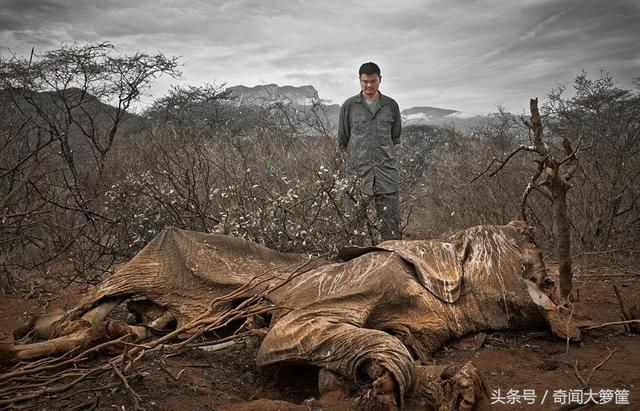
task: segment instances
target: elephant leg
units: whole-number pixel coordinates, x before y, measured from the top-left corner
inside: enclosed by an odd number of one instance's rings
[[[153,321],[158,318],[166,312],[165,309],[149,300],[136,300],[127,302],[127,307],[128,311],[136,315],[136,321],[149,324]]]
[[[109,314],[125,299],[123,298],[116,298],[104,301],[93,308],[83,315],[81,319],[88,322],[92,325],[96,325],[104,321]]]
[[[66,320],[66,313],[60,311],[48,314],[33,322],[33,333],[35,338],[45,340],[29,343],[9,343],[0,345],[0,363],[10,364],[19,361],[27,361],[48,356],[64,354],[77,348],[86,349],[107,340],[118,338],[124,335],[131,335],[131,341],[138,342],[144,340],[150,336],[147,327],[139,326],[131,326],[119,321],[105,321],[107,316],[121,303],[122,299],[110,299],[102,302],[86,311],[76,319]],[[170,321],[169,315],[161,316],[155,325],[161,325],[165,321]]]
[[[301,313],[293,312],[279,320],[272,328],[263,341],[257,355],[257,364],[262,367],[282,363],[304,363],[328,370],[341,377],[361,385],[370,387],[366,393],[385,403],[389,401],[401,405],[405,394],[414,383],[414,364],[409,352],[399,339],[383,331],[362,328],[348,322],[347,318],[353,318],[347,315],[340,318],[340,314],[319,316],[315,313]]]
[[[12,364],[19,361],[28,361],[48,356],[64,354],[79,347],[86,349],[109,339],[108,334],[104,324],[100,324],[95,326],[89,327],[55,338],[44,341],[27,344],[3,344],[0,348],[0,363],[8,364]]]
[[[94,307],[90,309],[77,320],[70,320],[66,321],[62,319],[52,324],[49,330],[50,334],[48,338],[69,335],[88,328],[100,326],[110,313],[121,303],[123,299],[111,299],[102,302]]]
[[[86,349],[106,341],[116,339],[128,334],[133,342],[139,342],[147,339],[150,335],[148,328],[143,326],[131,326],[121,321],[117,321],[107,320],[95,325],[91,325],[86,321],[87,326],[78,330],[58,337],[43,341],[26,344],[0,344],[0,363],[5,364],[12,364],[18,361],[28,361],[44,357],[64,354],[77,348]],[[74,325],[80,322],[74,321]]]
[[[73,334],[79,331],[96,325],[101,323],[115,307],[119,305],[122,299],[111,299],[103,302],[89,309],[81,316],[75,316],[75,319],[69,319],[69,312],[58,310],[42,315],[26,327],[22,327],[18,330],[14,331],[14,338],[17,340],[33,332],[33,337],[37,340],[47,340],[61,336]]]
[[[154,330],[163,330],[167,328],[169,324],[175,321],[174,315],[168,310],[148,300],[141,301],[132,301],[127,304],[127,309],[131,312],[135,314],[138,319],[149,327]]]
[[[107,332],[110,339],[116,339],[126,335],[130,335],[130,341],[137,343],[142,341],[150,337],[151,335],[149,328],[144,326],[139,326],[129,325],[121,321],[111,320],[107,322],[106,328]]]
[[[169,324],[175,321],[175,317],[171,312],[167,310],[161,315],[157,318],[148,324],[150,328],[157,330],[163,330],[167,328]]]

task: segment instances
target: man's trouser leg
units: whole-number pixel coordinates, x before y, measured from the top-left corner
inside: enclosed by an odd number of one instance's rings
[[[377,216],[380,221],[380,225],[379,229],[383,240],[401,239],[400,222],[401,218],[399,192],[393,192],[395,193],[381,194],[377,194],[374,196]]]

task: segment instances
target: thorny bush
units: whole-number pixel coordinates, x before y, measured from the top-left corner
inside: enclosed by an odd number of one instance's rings
[[[337,147],[333,129],[320,104],[306,110],[279,101],[276,106],[250,107],[237,105],[216,87],[173,91],[174,97],[204,96],[205,106],[191,106],[170,115],[157,104],[155,115],[124,117],[109,151],[95,156],[84,134],[70,126],[67,144],[72,148],[77,169],[71,170],[59,144],[65,135],[52,138],[40,124],[31,123],[5,93],[0,120],[0,201],[0,262],[2,269],[0,291],[15,288],[11,280],[23,269],[39,269],[46,275],[52,262],[65,261],[66,279],[92,283],[143,247],[166,226],[239,236],[282,251],[332,255],[344,244],[373,244],[379,237],[374,207],[366,207],[366,213],[345,214],[348,198],[361,208],[371,202],[356,182],[345,179],[344,155]],[[401,185],[402,226],[405,238],[435,238],[475,224],[501,224],[520,217],[520,199],[531,173],[530,159],[513,159],[496,178],[478,178],[491,158],[501,158],[520,144],[528,144],[530,136],[517,117],[503,111],[485,118],[481,125],[472,130],[424,125],[404,127],[399,153]],[[640,156],[638,148],[638,91],[619,90],[605,80],[594,83],[581,78],[577,99],[564,99],[560,93],[551,94],[545,120],[551,140],[564,133],[582,133],[594,149],[584,156],[570,197],[574,246],[577,250],[637,245],[640,209],[637,166]],[[526,211],[548,246],[554,245],[547,200],[537,193],[531,194]],[[212,110],[205,125],[197,119]],[[109,114],[110,108],[90,103]],[[176,109],[175,98],[166,100]]]
[[[349,197],[359,206],[369,201],[358,183],[344,177],[344,159],[332,136],[291,136],[285,132],[269,135],[257,131],[240,137],[223,133],[200,135],[190,130],[164,126],[148,130],[148,135],[132,143],[138,159],[145,159],[128,165],[124,178],[112,185],[105,195],[105,209],[117,210],[122,223],[122,240],[135,249],[145,244],[165,226],[173,226],[242,237],[282,251],[328,254],[335,253],[339,247],[352,243],[364,244],[378,242],[377,222],[371,206],[359,220],[345,213],[345,203]],[[417,179],[404,178],[405,195],[411,195],[409,182]],[[411,196],[403,202],[410,209],[415,196]]]

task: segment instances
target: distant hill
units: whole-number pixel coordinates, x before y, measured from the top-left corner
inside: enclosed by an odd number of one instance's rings
[[[440,125],[448,122],[452,122],[455,118],[450,115],[452,115],[460,112],[456,110],[439,108],[435,107],[426,106],[424,107],[412,107],[408,109],[402,110],[403,122],[408,125],[411,124],[421,124]]]
[[[259,85],[252,87],[240,85],[227,88],[226,90],[239,104],[252,105],[265,105],[275,101],[282,101],[299,105],[307,105],[319,99],[317,90],[312,85],[298,86],[279,86],[276,84],[268,84],[266,85]]]
[[[459,111],[450,109],[445,109],[434,107],[427,106],[425,107],[414,107],[407,109],[403,110],[402,113],[407,116],[422,115],[426,117],[437,118],[450,115],[450,114],[459,113]]]
[[[6,104],[12,107],[16,103],[20,108],[20,114],[16,113],[18,119],[29,116],[35,119],[37,123],[45,124],[44,120],[38,115],[38,111],[57,127],[60,133],[66,133],[65,126],[69,116],[64,109],[66,102],[71,107],[71,114],[75,120],[82,124],[88,134],[95,132],[94,137],[103,144],[107,141],[109,132],[116,112],[116,108],[77,88],[70,88],[63,91],[32,92],[22,89],[0,90],[0,104]],[[77,124],[70,124],[68,131],[68,143],[73,155],[75,165],[80,173],[91,173],[95,168],[95,158],[98,154],[92,147],[90,137],[84,133]],[[120,120],[116,137],[111,148],[112,151],[118,150],[122,140],[140,131],[145,125],[145,119],[133,113],[125,112]],[[31,100],[38,108],[28,103],[27,99]],[[55,143],[55,150],[59,150],[59,144]],[[44,125],[45,129],[50,126]]]
[[[236,104],[241,105],[266,106],[275,102],[279,102],[304,107],[316,102],[321,102],[328,121],[335,129],[338,121],[340,104],[327,104],[321,99],[317,90],[312,85],[297,86],[268,84],[251,87],[240,85],[227,88],[227,92],[235,99]],[[481,117],[469,117],[457,110],[427,106],[418,106],[402,110],[403,124],[408,125],[441,125],[454,124],[463,128],[469,128],[479,123]]]
[[[216,107],[202,106],[202,110],[189,106],[190,112],[197,113],[197,117],[206,119],[213,109],[219,121],[225,124],[233,131],[234,119],[237,119],[238,127],[244,127],[247,122],[247,112],[243,106],[255,106],[250,110],[259,111],[275,102],[291,105],[295,114],[303,117],[309,115],[312,103],[321,103],[321,115],[317,106],[312,109],[318,121],[322,121],[327,129],[336,131],[339,117],[340,104],[331,104],[321,99],[317,90],[311,85],[297,86],[268,84],[251,87],[240,85],[226,88],[232,98]],[[469,128],[480,123],[482,117],[467,117],[457,110],[426,106],[408,108],[402,111],[403,125],[447,125],[452,124],[460,128]],[[97,131],[104,137],[116,109],[108,104],[91,95],[84,95],[82,108],[78,107],[73,110],[74,117],[79,118],[89,114],[93,117]],[[88,137],[84,135],[77,126],[72,126],[69,132],[69,142],[79,169],[84,172],[89,172],[93,169],[95,153]],[[132,113],[128,113],[123,116],[113,148],[116,151],[120,149],[120,142],[144,128],[148,123],[149,119]],[[59,94],[50,92],[45,92],[32,95],[53,117],[64,118],[64,113],[60,113],[61,117],[55,114],[56,110],[60,109]],[[63,97],[72,100],[82,92],[78,89],[68,89]],[[20,104],[25,108],[25,113],[29,114],[32,108],[23,100]],[[0,98],[9,99],[8,90],[0,90]],[[19,95],[22,91],[13,91]]]

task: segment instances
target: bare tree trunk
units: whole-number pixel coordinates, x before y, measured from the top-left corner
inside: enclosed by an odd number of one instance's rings
[[[572,290],[572,270],[571,243],[570,226],[567,209],[568,209],[566,200],[567,186],[563,181],[558,181],[560,178],[557,174],[552,184],[553,209],[557,243],[557,252],[559,265],[560,285],[560,289],[562,297],[568,297]]]
[[[564,148],[568,157],[562,161],[556,161],[553,154],[543,139],[543,127],[538,105],[538,99],[530,99],[531,125],[534,135],[534,146],[535,150],[541,158],[540,166],[532,181],[536,181],[543,168],[546,172],[545,181],[550,189],[553,206],[554,224],[556,232],[557,252],[559,263],[560,289],[562,297],[568,297],[572,290],[572,275],[571,238],[567,202],[567,192],[570,187],[560,171],[561,165],[568,160],[575,160],[575,154],[567,140],[563,141]],[[567,178],[571,177],[572,173],[568,173]]]

